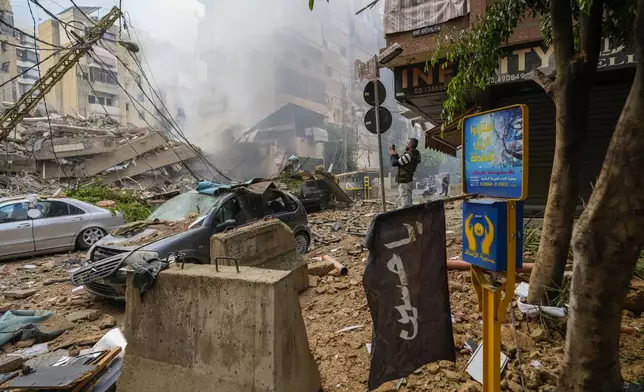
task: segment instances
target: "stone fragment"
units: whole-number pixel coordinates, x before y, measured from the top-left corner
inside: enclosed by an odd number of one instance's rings
[[[86,309],[71,313],[65,316],[68,321],[72,322],[76,322],[84,320],[94,321],[98,319],[98,311],[93,309]]]
[[[8,298],[19,299],[24,299],[29,297],[37,293],[37,289],[25,289],[23,290],[14,290],[4,291],[3,290],[2,295]]]
[[[4,356],[0,356],[0,374],[12,372],[19,369],[24,365],[25,359],[19,356],[2,355]]]
[[[318,262],[312,263],[308,265],[308,272],[310,275],[319,276],[324,276],[328,274],[333,270],[334,270],[334,267],[332,263],[324,261],[322,261]]]

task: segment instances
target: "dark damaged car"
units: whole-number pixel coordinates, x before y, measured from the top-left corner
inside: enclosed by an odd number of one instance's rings
[[[298,252],[303,253],[308,251],[311,236],[306,212],[300,201],[289,193],[277,189],[273,183],[265,182],[246,186],[236,187],[212,194],[206,194],[195,191],[182,194],[168,201],[156,209],[147,220],[117,228],[89,250],[87,264],[72,273],[72,281],[78,285],[84,285],[87,291],[98,296],[113,299],[123,299],[125,295],[126,281],[126,268],[134,264],[167,259],[170,254],[176,252],[185,254],[186,262],[206,264],[210,262],[210,237],[214,234],[269,217],[280,219],[293,231]]]

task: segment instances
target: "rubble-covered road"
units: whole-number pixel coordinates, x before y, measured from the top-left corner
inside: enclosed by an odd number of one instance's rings
[[[371,339],[371,319],[362,283],[362,276],[368,252],[362,246],[363,236],[372,218],[378,211],[378,204],[361,202],[350,208],[324,211],[309,216],[312,231],[317,240],[307,257],[313,263],[315,256],[330,255],[348,267],[349,273],[343,277],[333,273],[319,277],[310,275],[311,288],[301,295],[300,300],[312,352],[319,366],[325,391],[365,391],[370,366],[367,346]],[[48,310],[56,314],[40,327],[47,330],[66,328],[66,332],[48,343],[48,350],[74,354],[93,345],[113,326],[123,327],[124,304],[109,302],[93,298],[81,288],[75,288],[68,280],[70,270],[77,267],[84,254],[79,252],[0,262],[0,311],[29,309]],[[522,380],[528,391],[553,391],[563,357],[563,335],[543,319],[527,320],[514,304],[513,310],[517,321],[516,340],[510,324],[502,326],[503,350],[510,358],[502,383],[504,390],[520,391]],[[407,378],[403,383],[389,382],[377,391],[394,391],[398,385],[401,391],[477,391],[482,388],[464,370],[472,354],[462,346],[469,339],[481,340],[482,324],[477,308],[476,298],[469,282],[469,273],[464,271],[449,271],[455,345],[458,350],[456,363],[442,362],[426,365]],[[623,376],[630,382],[642,382],[644,370],[644,320],[625,310],[622,324],[640,329],[631,334],[622,334],[620,355]],[[446,206],[447,224],[448,258],[460,257],[461,249],[460,226],[460,204]],[[32,346],[36,342],[29,340],[2,346],[0,355]],[[521,354],[517,358],[517,341]]]

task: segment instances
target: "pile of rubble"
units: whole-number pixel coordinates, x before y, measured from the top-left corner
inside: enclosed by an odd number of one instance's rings
[[[13,173],[21,172],[36,173],[43,179],[51,179],[86,178],[100,175],[107,184],[131,178],[138,182],[135,177],[145,174],[149,177],[168,179],[183,169],[180,164],[197,156],[197,148],[168,138],[147,128],[120,125],[106,118],[80,119],[69,116],[60,116],[52,114],[49,118],[45,117],[25,118],[0,146],[0,172]]]
[[[370,365],[370,347],[372,336],[372,321],[362,282],[362,277],[369,253],[363,246],[364,235],[374,214],[380,213],[380,203],[358,202],[352,208],[331,210],[309,215],[309,219],[316,246],[308,253],[311,288],[301,295],[300,300],[311,348],[321,373],[324,390],[343,391],[366,390]],[[557,324],[543,316],[532,317],[522,312],[514,300],[511,307],[515,322],[504,324],[502,330],[503,353],[509,358],[501,377],[502,390],[517,391],[554,391],[563,361],[565,332],[565,319],[560,319]],[[478,310],[477,299],[471,284],[469,271],[449,270],[449,282],[454,338],[458,350],[456,363],[442,361],[423,366],[404,379],[386,383],[375,391],[481,391],[483,387],[468,374],[467,370],[476,348],[482,341],[482,319]],[[621,369],[626,381],[638,381],[644,373],[644,347],[641,343],[644,330],[644,319],[632,311],[624,311],[623,324],[631,330],[623,329],[620,347]],[[459,202],[445,205],[446,213],[447,261],[460,259],[462,247],[461,228],[462,216]],[[344,274],[337,268],[317,269],[327,255],[347,268],[348,273]],[[530,274],[520,274],[519,281],[527,282]]]

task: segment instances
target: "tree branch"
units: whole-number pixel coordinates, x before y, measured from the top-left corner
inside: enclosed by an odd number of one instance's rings
[[[567,77],[568,72],[567,68],[574,55],[574,39],[573,18],[570,0],[550,0],[550,11],[552,23],[552,35],[554,48],[554,52],[556,64],[556,78],[560,80]]]
[[[551,76],[547,75],[539,69],[535,69],[525,74],[525,80],[531,80],[538,84],[541,88],[542,87],[546,94],[551,97],[555,97],[554,96],[556,92],[555,85],[555,80]]]
[[[593,0],[588,16],[582,13],[580,20],[580,53],[585,57],[583,65],[584,73],[589,76],[596,72],[599,56],[601,44],[604,0]]]

